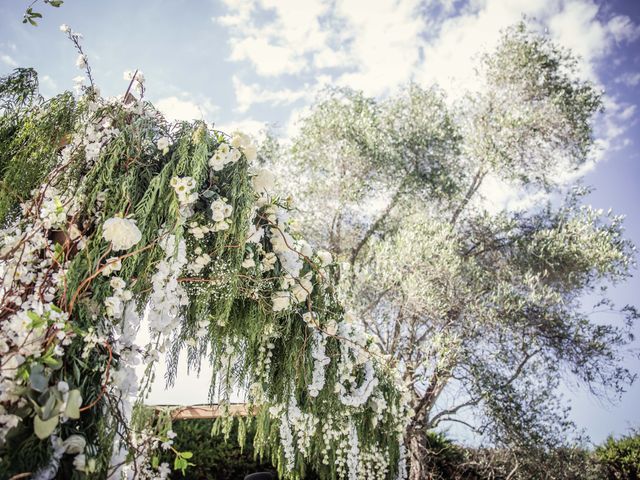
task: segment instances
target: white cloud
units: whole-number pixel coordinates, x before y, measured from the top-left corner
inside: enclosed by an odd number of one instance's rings
[[[420,58],[420,37],[426,24],[419,13],[420,1],[416,0],[395,1],[391,0],[379,0],[375,2],[364,0],[343,0],[336,3],[335,15],[345,21],[345,29],[350,37],[349,52],[356,71],[343,74],[337,81],[341,84],[359,89],[370,95],[380,95],[397,86],[410,80],[413,72]]]
[[[231,54],[230,59],[238,61],[245,60],[253,64],[259,75],[269,76],[298,73],[307,68],[307,55],[322,48],[326,40],[326,32],[320,27],[320,17],[326,12],[328,3],[321,0],[260,0],[256,2],[249,0],[223,0],[233,14],[215,17],[214,21],[231,28]],[[268,14],[272,15],[272,21],[267,22],[261,21]]]
[[[215,125],[216,128],[222,131],[229,133],[236,131],[240,131],[259,139],[263,138],[267,130],[268,126],[266,122],[264,122],[250,118],[243,119],[232,121],[219,125]]]
[[[246,112],[252,105],[259,103],[268,103],[272,105],[285,105],[293,103],[304,98],[310,99],[309,96],[312,92],[307,87],[299,90],[292,90],[287,88],[279,90],[269,90],[262,87],[258,83],[247,84],[243,83],[235,74],[232,79],[234,88],[237,105],[237,110],[242,113]]]
[[[616,83],[621,83],[627,86],[632,87],[637,86],[640,82],[640,72],[629,72],[622,75],[615,80]]]
[[[570,49],[580,57],[578,73],[600,85],[599,73],[604,61],[614,63],[616,47],[640,39],[640,27],[627,16],[613,14],[601,8],[596,0],[471,0],[463,4],[439,0],[336,0],[330,3],[319,0],[224,0],[231,13],[215,20],[228,27],[230,35],[231,59],[248,62],[258,76],[256,81],[245,83],[233,77],[238,109],[244,114],[256,103],[283,105],[312,98],[302,92],[317,92],[322,83],[353,87],[373,96],[384,96],[411,80],[426,85],[437,83],[453,99],[467,91],[479,88],[475,69],[480,55],[494,48],[503,30],[525,18],[540,31],[546,30],[553,40]],[[601,144],[613,148],[626,142],[624,135],[636,110],[627,106],[623,109],[613,101],[609,106],[615,105],[599,121],[597,130]],[[288,136],[296,131],[296,120],[307,111],[306,105],[298,106],[291,113],[285,129]],[[640,72],[624,74],[616,82],[631,86],[640,85]],[[275,77],[284,88],[274,91],[260,77]]]
[[[218,109],[210,100],[206,99],[199,103],[194,102],[190,99],[181,99],[176,96],[162,98],[155,102],[156,108],[160,111],[170,120],[186,121],[197,120],[204,120],[211,121],[210,115],[214,113]]]
[[[17,67],[18,65],[17,61],[7,54],[0,54],[0,60],[5,64],[10,67]]]

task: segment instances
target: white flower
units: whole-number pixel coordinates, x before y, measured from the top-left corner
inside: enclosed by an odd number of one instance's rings
[[[86,458],[84,454],[80,454],[76,455],[73,461],[73,465],[76,470],[80,471],[84,471],[86,466]]]
[[[126,282],[120,278],[118,277],[113,277],[110,281],[110,285],[113,289],[117,290],[121,290],[125,288],[126,286]]]
[[[264,257],[262,261],[263,270],[268,271],[272,269],[277,261],[277,257],[275,253],[271,252],[268,252]]]
[[[111,243],[114,250],[126,250],[130,248],[141,240],[142,234],[136,225],[134,220],[117,217],[112,217],[103,223],[103,238]]]
[[[272,308],[274,312],[280,311],[284,310],[288,308],[290,304],[291,296],[288,291],[277,291],[272,294],[271,298],[273,306]]]
[[[254,162],[257,158],[257,149],[254,145],[250,145],[243,148],[243,152],[245,156],[249,162]]]
[[[116,318],[121,318],[124,309],[124,305],[121,298],[118,296],[112,296],[105,298],[104,303],[106,310],[107,315]]]
[[[102,271],[102,275],[107,276],[109,276],[112,272],[121,270],[122,265],[121,261],[119,258],[115,257],[111,257],[106,260],[106,264],[103,269]]]
[[[225,165],[224,158],[216,154],[215,154],[210,158],[209,163],[210,167],[215,171],[221,171],[224,167]]]
[[[86,441],[85,438],[79,435],[72,435],[63,441],[63,446],[65,449],[65,453],[72,454],[79,454],[83,452],[86,445]]]
[[[232,206],[227,203],[221,199],[219,199],[212,202],[211,207],[212,215],[212,219],[216,222],[222,222],[226,218],[230,217],[233,211]]]
[[[306,312],[301,316],[303,317],[303,321],[310,326],[312,326],[316,324],[317,323],[316,318],[316,314],[313,312]]]
[[[328,265],[332,263],[333,262],[333,258],[331,253],[325,250],[320,250],[316,252],[316,254],[320,262],[323,267]]]
[[[253,256],[247,256],[242,263],[242,267],[245,268],[251,268],[256,266]]]
[[[164,479],[168,478],[168,477],[172,470],[167,462],[162,462],[158,468],[158,473],[160,476],[160,478],[164,480]]]
[[[230,142],[233,147],[238,149],[242,151],[249,162],[254,161],[257,157],[257,149],[253,144],[250,137],[243,133],[239,132],[235,132],[232,137]]]
[[[313,290],[313,285],[310,279],[310,275],[308,274],[303,277],[298,279],[297,280],[292,289],[292,294],[295,299],[298,303],[303,302],[307,297]]]
[[[335,336],[337,332],[338,326],[335,320],[329,320],[323,327],[323,329],[327,334],[331,336]]]
[[[247,243],[259,243],[262,238],[264,234],[264,230],[263,228],[257,229],[255,225],[251,224],[249,228],[248,234]]]
[[[81,54],[77,57],[76,62],[76,67],[80,69],[82,69],[86,68],[87,64],[87,59],[85,55]]]
[[[66,33],[70,32],[71,29],[69,25],[65,24],[61,24],[59,28],[61,32]]]
[[[240,149],[244,148],[251,145],[251,139],[247,134],[237,131],[232,134],[232,137],[230,143],[232,147]]]
[[[268,193],[273,191],[276,179],[274,174],[268,170],[263,168],[255,171],[255,175],[252,179],[252,184],[255,191],[259,194]]]
[[[171,142],[169,138],[164,136],[157,140],[157,148],[163,152],[163,154],[164,154],[168,153]]]

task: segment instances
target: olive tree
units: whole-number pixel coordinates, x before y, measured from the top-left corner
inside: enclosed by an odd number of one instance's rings
[[[591,84],[577,77],[576,59],[565,50],[520,24],[505,31],[495,51],[484,56],[478,70],[478,89],[457,100],[447,99],[439,89],[410,85],[395,97],[379,100],[348,89],[328,90],[302,122],[290,148],[278,150],[274,168],[287,169],[302,218],[300,227],[318,246],[331,250],[341,263],[340,292],[356,319],[364,324],[383,354],[396,364],[412,394],[413,417],[405,433],[411,456],[411,478],[423,478],[426,431],[452,423],[463,425],[495,444],[523,448],[532,445],[550,447],[560,444],[571,424],[557,388],[565,375],[585,383],[596,393],[620,394],[635,376],[621,366],[622,347],[630,341],[628,326],[636,315],[633,306],[618,310],[627,321],[609,324],[595,323],[584,301],[587,295],[607,293],[603,287],[627,278],[634,264],[634,246],[623,237],[622,217],[581,205],[588,189],[565,183],[568,176],[586,162],[594,151],[593,119],[601,107],[600,93]],[[529,208],[494,211],[487,207],[485,185],[489,179],[529,195],[543,195],[547,200]],[[599,305],[614,309],[605,295]]]

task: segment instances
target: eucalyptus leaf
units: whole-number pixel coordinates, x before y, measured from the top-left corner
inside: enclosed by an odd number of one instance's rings
[[[37,414],[34,420],[34,431],[37,437],[41,439],[46,439],[51,435],[58,424],[59,418],[57,415],[47,420],[42,420]]]
[[[44,367],[40,364],[34,364],[31,368],[29,378],[31,388],[39,392],[43,392],[47,389],[49,382],[49,378],[44,372]]]
[[[67,401],[67,405],[65,411],[66,416],[72,419],[77,419],[80,417],[80,413],[79,409],[82,404],[82,399],[80,391],[81,390],[75,389],[70,391]]]

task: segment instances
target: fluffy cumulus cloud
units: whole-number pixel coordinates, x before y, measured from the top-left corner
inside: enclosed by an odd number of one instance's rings
[[[219,109],[208,99],[197,102],[186,95],[182,95],[183,99],[176,96],[172,96],[161,98],[155,102],[155,106],[169,120],[189,121],[194,120],[203,120],[210,121],[214,120],[211,116]]]
[[[272,90],[262,87],[258,83],[246,84],[235,74],[232,78],[237,105],[237,109],[240,113],[244,113],[253,105],[259,103],[268,103],[272,105],[288,105],[302,99],[308,99],[313,91],[304,89],[294,90],[287,88],[279,90]]]
[[[277,78],[287,78],[291,86],[275,92],[256,82],[247,85],[234,79],[239,111],[247,111],[251,104],[251,96],[265,103],[283,104],[297,101],[317,83],[340,85],[359,89],[370,95],[384,95],[411,80],[426,84],[437,83],[453,95],[470,87],[475,58],[495,45],[502,29],[527,17],[562,44],[570,48],[580,56],[582,73],[597,82],[597,66],[616,46],[636,40],[640,35],[640,28],[629,17],[621,15],[606,15],[594,0],[509,0],[471,0],[462,3],[440,0],[340,0],[332,2],[321,0],[223,0],[227,8],[226,14],[214,18],[215,22],[228,27],[231,61],[246,62],[265,84]],[[639,80],[632,73],[623,82],[635,85]]]
[[[251,116],[251,106],[258,103],[291,107],[284,134],[289,137],[296,132],[296,120],[306,114],[315,94],[325,85],[353,87],[373,96],[384,97],[412,80],[425,85],[437,84],[454,99],[466,91],[479,88],[473,74],[479,55],[494,48],[503,29],[525,18],[536,28],[547,33],[557,42],[570,49],[580,57],[579,73],[604,88],[601,76],[605,66],[616,62],[619,49],[640,39],[640,27],[630,18],[602,8],[596,0],[468,0],[461,2],[448,0],[314,0],[223,0],[228,12],[212,20],[228,28],[231,61],[243,63],[242,78],[233,76],[237,112]],[[579,173],[586,173],[606,152],[628,145],[626,130],[636,118],[636,109],[608,88],[606,99],[606,113],[597,124],[597,152]],[[499,204],[523,201],[496,184],[487,186],[495,193],[485,192]],[[640,84],[640,73],[628,70],[610,82],[614,85],[634,87]]]

